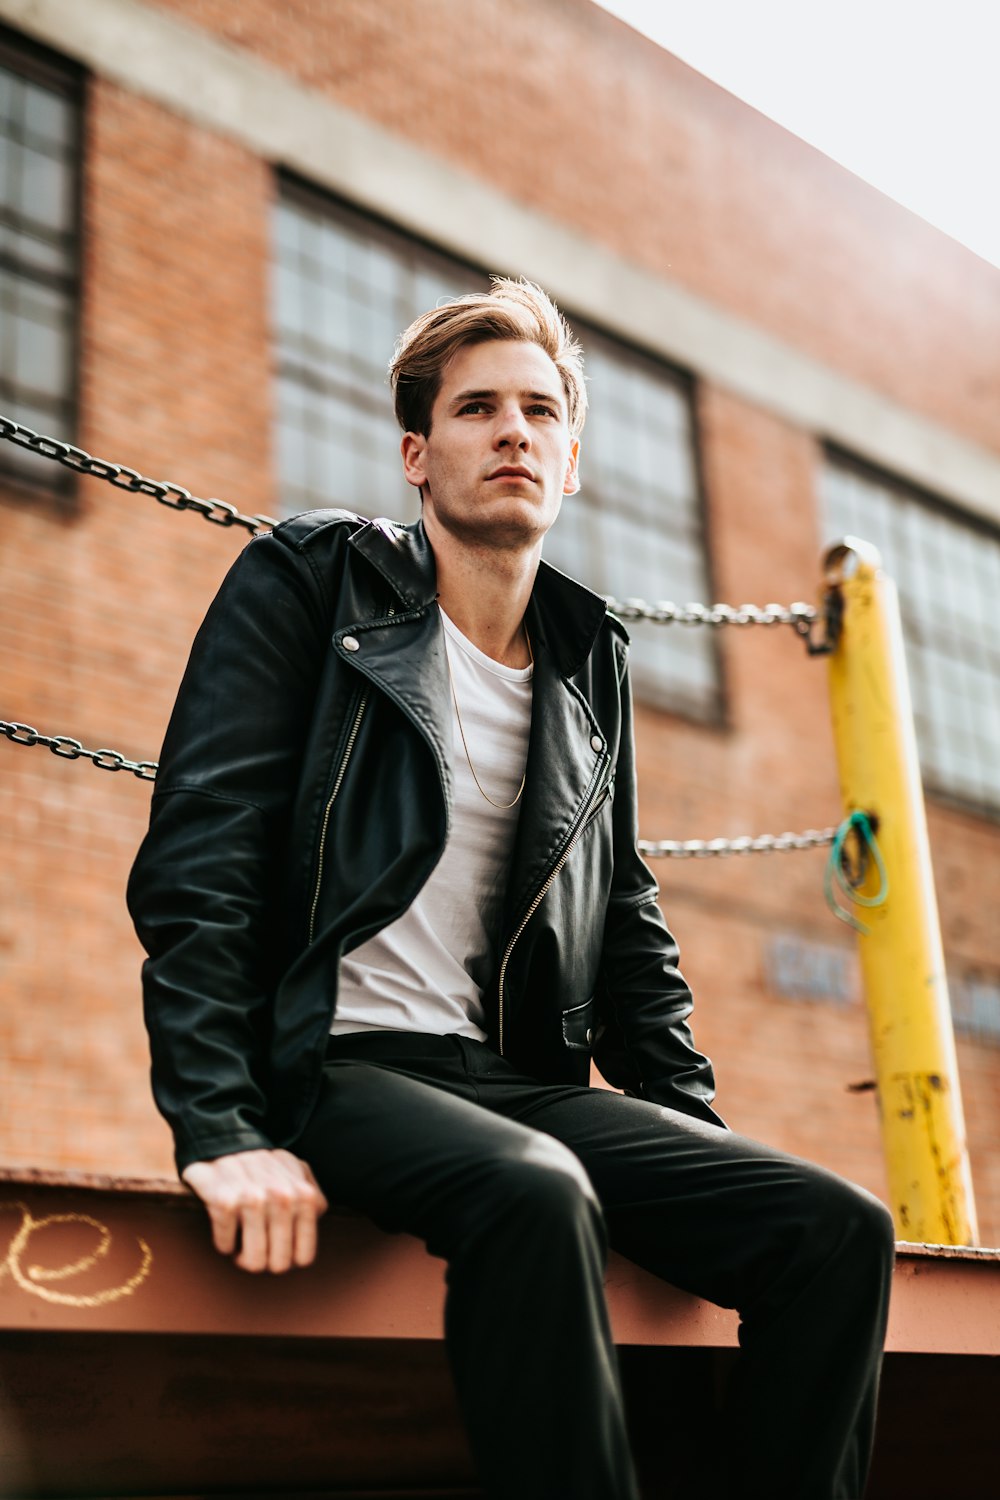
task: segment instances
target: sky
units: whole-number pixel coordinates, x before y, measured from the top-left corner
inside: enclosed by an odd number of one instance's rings
[[[605,7],[714,81],[1000,268],[1000,0],[788,0],[597,0]]]

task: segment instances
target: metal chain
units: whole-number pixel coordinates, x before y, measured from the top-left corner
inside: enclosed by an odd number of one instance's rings
[[[790,625],[801,634],[807,634],[809,625],[818,617],[815,607],[803,602],[796,602],[787,607],[774,603],[767,604],[762,608],[747,603],[736,607],[719,603],[708,606],[696,602],[681,606],[668,601],[661,601],[651,605],[640,599],[629,598],[623,601],[608,599],[608,607],[623,620],[648,620],[657,623],[706,624],[715,626],[728,625]]]
[[[803,850],[826,846],[833,843],[838,832],[835,826],[822,830],[810,829],[798,834],[788,832],[778,835],[745,836],[732,839],[721,838],[707,841],[691,840],[683,842],[639,840],[637,846],[640,853],[648,857],[664,857],[682,859],[714,857]]]
[[[120,489],[149,496],[171,509],[194,511],[213,524],[225,527],[243,527],[254,536],[266,532],[278,523],[271,518],[263,515],[244,516],[233,505],[215,498],[206,500],[195,497],[185,488],[173,483],[145,478],[133,469],[94,457],[81,448],[38,433],[0,413],[0,439],[5,439],[41,457],[50,459],[73,471],[106,480]]]
[[[82,758],[88,759],[99,769],[114,772],[125,770],[143,780],[154,780],[158,769],[157,763],[148,761],[138,762],[131,761],[117,751],[102,748],[96,751],[85,749],[78,740],[63,735],[45,736],[31,726],[16,722],[0,721],[0,730],[11,742],[31,747],[38,745],[45,745],[56,755],[66,759],[75,760]]]
[[[194,511],[209,522],[225,527],[242,527],[256,537],[279,524],[272,518],[261,514],[246,516],[229,503],[216,499],[202,500],[180,485],[146,478],[131,468],[94,457],[81,448],[42,434],[0,413],[0,437],[37,455],[54,461],[71,470],[105,480],[126,492],[148,495],[170,509]],[[607,606],[623,620],[646,620],[658,623],[725,625],[790,625],[814,649],[809,634],[818,614],[814,606],[798,601],[786,608],[773,602],[763,606],[689,603],[681,606],[665,600],[650,604],[634,597],[619,601],[609,597]]]
[[[830,828],[822,831],[808,830],[802,834],[765,835],[755,838],[717,839],[709,841],[693,840],[681,843],[666,841],[653,842],[640,840],[638,846],[640,853],[652,857],[693,858],[814,848],[832,843],[838,830]],[[88,750],[77,740],[64,735],[46,736],[31,726],[16,722],[0,721],[0,732],[11,742],[29,747],[43,745],[62,758],[74,760],[86,757],[99,769],[116,772],[125,769],[141,780],[154,781],[159,766],[153,761],[134,762],[112,749]]]

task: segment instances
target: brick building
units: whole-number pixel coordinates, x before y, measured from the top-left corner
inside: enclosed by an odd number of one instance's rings
[[[901,587],[983,1240],[1000,1242],[1000,963],[992,936],[1000,876],[1000,498],[1000,272],[587,1],[311,0],[0,0],[0,411],[102,456],[271,516],[329,503],[410,520],[414,504],[399,474],[384,369],[396,330],[441,294],[484,286],[488,271],[530,275],[556,296],[588,347],[593,412],[583,440],[583,485],[545,546],[551,560],[616,597],[782,601],[816,598],[822,544],[849,530],[878,543]],[[4,898],[0,910],[0,1162],[138,1174],[170,1171],[169,1138],[149,1099],[136,944],[123,902],[126,874],[147,820],[149,785],[0,742]],[[0,446],[2,717],[154,759],[192,634],[245,537]],[[825,908],[822,852],[657,865],[666,910],[697,998],[696,1037],[717,1063],[720,1109],[732,1124],[885,1191],[873,1094],[849,1087],[872,1076],[851,934]],[[824,826],[840,814],[823,663],[809,658],[787,627],[724,632],[638,624],[633,630],[643,836],[681,840]]]

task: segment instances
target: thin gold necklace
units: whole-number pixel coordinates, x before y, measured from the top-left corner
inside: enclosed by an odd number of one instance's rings
[[[482,796],[494,807],[501,810],[508,810],[518,802],[523,792],[526,781],[526,766],[517,793],[511,802],[501,803],[494,800],[482,786],[471,758],[458,703],[453,676],[451,670],[448,648],[446,639],[446,662],[454,705],[464,749],[473,778]],[[533,668],[534,660],[529,635],[525,624],[524,627],[525,639],[529,654],[529,666]]]

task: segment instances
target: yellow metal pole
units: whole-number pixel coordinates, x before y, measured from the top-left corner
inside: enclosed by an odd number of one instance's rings
[[[975,1211],[949,1001],[897,594],[872,545],[850,536],[828,551],[823,563],[830,604],[840,608],[840,633],[829,661],[831,705],[843,801],[847,814],[862,811],[874,820],[887,874],[887,897],[881,905],[857,909],[867,930],[858,937],[875,1064],[882,1134],[893,1214],[899,1236],[908,1241],[971,1245],[978,1242]],[[859,890],[874,895],[875,876],[871,870]]]

